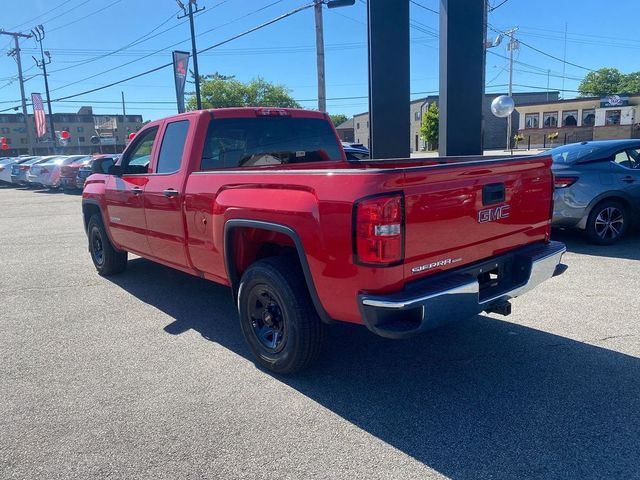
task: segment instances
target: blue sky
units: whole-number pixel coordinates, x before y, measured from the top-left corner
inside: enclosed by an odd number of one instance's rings
[[[0,28],[26,31],[40,22],[46,29],[45,48],[51,52],[52,62],[49,66],[51,95],[53,99],[71,95],[117,81],[171,61],[171,49],[190,50],[188,22],[176,19],[178,8],[174,0],[22,0],[18,2],[4,2]],[[498,30],[519,27],[518,38],[527,44],[560,59],[564,58],[564,32],[567,27],[566,60],[576,65],[566,65],[525,45],[517,52],[514,76],[515,91],[546,89],[547,71],[551,69],[550,84],[551,89],[562,89],[564,76],[565,98],[573,97],[579,81],[587,72],[584,68],[616,67],[624,72],[640,71],[640,38],[637,33],[640,4],[637,0],[619,0],[605,5],[601,0],[509,0],[490,14],[489,23]],[[303,106],[316,107],[315,39],[313,9],[309,9],[199,56],[200,73],[219,72],[245,81],[257,76],[287,86]],[[324,11],[325,27],[328,111],[350,115],[367,110],[366,10],[362,1],[356,0],[356,6]],[[93,105],[95,113],[118,113],[121,90],[127,99],[127,113],[140,113],[148,120],[176,113],[171,69],[167,68],[110,88],[54,104],[54,112],[75,112],[82,105]],[[207,7],[196,19],[198,49],[212,45],[309,2],[304,0],[198,0],[199,7]],[[423,7],[412,3],[411,89],[414,98],[438,91],[438,16],[428,9],[438,10],[439,0],[414,0]],[[12,107],[19,96],[15,62],[5,54],[11,38],[0,35],[0,109]],[[503,92],[508,79],[505,43],[487,56],[487,92]],[[22,41],[27,96],[31,92],[44,92],[43,80],[32,59],[37,44],[31,39]],[[139,39],[137,44],[126,49],[122,48]],[[123,49],[112,55],[104,55],[118,49]],[[493,6],[502,0],[491,0]]]

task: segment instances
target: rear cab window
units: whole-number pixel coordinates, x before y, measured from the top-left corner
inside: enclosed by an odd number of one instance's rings
[[[324,118],[306,118],[282,116],[266,116],[253,118],[226,118],[212,119],[209,125],[201,162],[201,170],[208,170],[294,164],[342,160],[342,152],[330,123]]]

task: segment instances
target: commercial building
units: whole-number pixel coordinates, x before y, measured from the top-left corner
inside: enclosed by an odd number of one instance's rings
[[[335,127],[340,139],[344,142],[352,143],[355,141],[354,126],[354,119],[352,118]]]
[[[497,118],[491,112],[491,102],[501,93],[486,94],[483,106],[484,127],[483,127],[484,149],[497,149],[506,148],[507,138],[507,120],[503,118]],[[410,102],[410,147],[412,152],[424,150],[428,147],[420,136],[420,131],[422,116],[427,110],[431,103],[438,104],[439,96],[428,96]],[[369,127],[369,113],[354,114],[354,132],[355,142],[369,145],[370,138]],[[559,91],[548,92],[532,92],[514,93],[513,97],[516,105],[538,102],[548,99],[559,100]],[[519,116],[517,111],[513,113],[512,136],[517,133],[519,122]]]
[[[128,135],[140,129],[143,124],[142,115],[94,115],[91,107],[83,107],[76,113],[53,113],[54,128],[58,132],[67,131],[71,134],[68,141],[58,142],[57,152],[67,154],[115,153],[123,150],[126,144]],[[15,156],[29,153],[29,147],[23,115],[2,113],[0,117],[0,137],[5,137],[9,149],[0,151],[0,156]],[[49,139],[38,141],[36,137],[33,115],[28,115],[28,126],[34,153],[43,155],[52,152],[52,145]],[[47,116],[47,129],[49,132],[49,116]]]
[[[552,141],[556,144],[571,143],[594,140],[640,138],[640,94],[625,96],[613,95],[602,98],[598,97],[588,97],[558,101],[521,104],[516,107],[519,114],[519,133],[525,139],[522,141],[533,148],[549,146]]]

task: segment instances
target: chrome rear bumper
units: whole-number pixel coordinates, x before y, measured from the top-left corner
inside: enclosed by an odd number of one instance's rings
[[[358,296],[359,307],[364,321],[368,328],[378,335],[391,338],[405,338],[459,319],[471,317],[481,312],[494,310],[503,306],[511,299],[526,293],[545,281],[564,272],[567,267],[561,263],[562,256],[566,251],[565,245],[559,242],[551,242],[547,244],[526,247],[475,265],[463,267],[454,271],[438,274],[408,285],[402,292],[383,296],[364,294]],[[487,281],[487,272],[499,272],[497,280]]]

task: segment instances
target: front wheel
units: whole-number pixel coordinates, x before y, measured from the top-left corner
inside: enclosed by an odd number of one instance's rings
[[[610,245],[621,239],[625,234],[629,224],[630,220],[627,210],[619,201],[612,200],[602,202],[594,207],[589,216],[587,223],[587,235],[592,243],[603,245]]]
[[[319,355],[322,343],[324,328],[318,317],[312,304],[300,266],[293,259],[286,257],[271,257],[259,261],[250,266],[242,276],[239,292],[238,305],[241,327],[244,336],[259,364],[276,373],[288,374],[300,371],[309,366]]]
[[[93,214],[90,219],[87,228],[89,244],[89,250],[93,262],[96,269],[101,276],[108,276],[114,274],[120,273],[126,269],[128,255],[126,251],[119,251],[114,248],[109,239],[103,224],[100,214]]]

